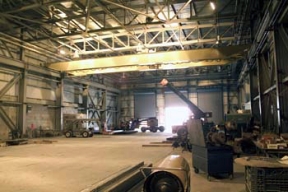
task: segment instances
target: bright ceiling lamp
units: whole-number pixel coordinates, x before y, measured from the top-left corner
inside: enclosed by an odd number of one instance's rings
[[[220,35],[217,35],[216,40],[216,44],[220,44],[221,42]]]
[[[212,10],[215,10],[216,8],[215,2],[214,1],[210,1],[210,6]]]
[[[63,49],[60,49],[59,52],[61,55],[65,55],[66,53],[67,52]]]
[[[80,51],[76,50],[73,55],[73,58],[79,58],[80,56],[79,57],[79,52]]]

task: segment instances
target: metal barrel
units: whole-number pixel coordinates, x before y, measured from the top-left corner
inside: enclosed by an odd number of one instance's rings
[[[158,167],[151,168],[154,169],[151,173],[146,179],[143,186],[143,191],[146,192],[190,192],[190,170],[188,162],[181,156],[179,155],[169,155],[160,163]]]

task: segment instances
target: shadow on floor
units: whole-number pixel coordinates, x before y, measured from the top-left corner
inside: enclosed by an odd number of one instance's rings
[[[210,175],[209,181],[212,182],[230,183],[236,183],[234,184],[238,183],[243,184],[244,178],[244,173],[242,172],[234,172],[232,180],[230,176],[230,175],[225,174],[221,175]],[[208,175],[206,173],[202,172],[199,173],[195,175],[197,175],[203,178],[203,179],[207,179],[208,181]]]

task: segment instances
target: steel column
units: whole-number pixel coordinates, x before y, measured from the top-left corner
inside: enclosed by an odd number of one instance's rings
[[[288,71],[287,68],[287,51],[288,53],[287,44],[286,46],[284,45],[288,42],[283,42],[283,37],[287,36],[287,34],[282,32],[282,39],[281,36],[281,31],[278,30],[280,29],[276,29],[273,34],[274,47],[274,58],[275,70],[277,71],[275,81],[276,79],[276,97],[277,113],[278,129],[278,133],[288,133],[288,126],[287,107],[288,109],[287,102],[287,87],[285,87],[283,82],[285,78]]]
[[[251,101],[251,105],[252,115],[259,120],[262,125],[261,112],[259,97],[258,82],[257,72],[257,68],[256,68],[258,64],[255,64],[256,67],[252,69],[249,73],[250,81],[250,85]]]
[[[262,100],[262,86],[261,77],[263,80],[263,77],[261,75],[261,68],[260,55],[257,55],[256,60],[257,73],[257,77],[258,93],[258,101],[260,116],[260,121],[262,125],[265,121],[263,113],[262,102],[263,98]]]
[[[89,87],[86,87],[85,90],[86,91],[82,93],[85,95],[85,98],[84,102],[85,100],[84,107],[85,105],[87,110],[88,108],[89,114],[91,111],[92,115],[89,115],[89,118],[99,118],[97,119],[101,120],[101,116],[99,112],[98,111],[99,107],[98,109],[99,104],[98,102],[96,106],[93,100],[93,98],[89,92]],[[89,98],[92,105],[92,107],[89,106],[89,102],[88,98]],[[97,98],[97,102],[98,100],[100,98]],[[97,117],[94,115],[97,114]],[[86,95],[87,93],[87,97]]]
[[[107,124],[107,91],[105,90],[103,90],[102,94],[101,105],[101,109],[100,114],[101,114],[100,118],[102,122],[106,122]]]
[[[27,70],[24,70],[23,73],[21,80],[20,78],[19,87],[19,102],[22,104],[19,107],[18,124],[18,128],[20,132],[21,135],[27,132],[26,128],[27,130],[26,121],[27,105],[26,101],[27,85],[27,74],[28,74]]]
[[[56,102],[55,102],[57,107],[55,113],[56,113],[56,117],[55,128],[57,130],[63,130],[63,103],[64,87],[64,81],[62,77],[60,81],[61,82],[59,82],[55,91],[56,97]]]

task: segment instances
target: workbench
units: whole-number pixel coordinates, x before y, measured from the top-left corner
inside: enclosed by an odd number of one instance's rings
[[[257,150],[257,154],[258,154],[262,153],[268,157],[280,158],[286,155],[288,155],[288,150],[287,148],[279,149],[274,149],[264,148],[260,145],[259,144],[258,142],[254,141],[254,143],[256,146]]]
[[[280,163],[280,159],[276,158],[263,157],[257,156],[253,157],[244,157],[234,159],[235,163],[245,166],[245,182],[246,192],[271,192],[269,191],[278,192],[288,192],[288,164],[284,164]]]

